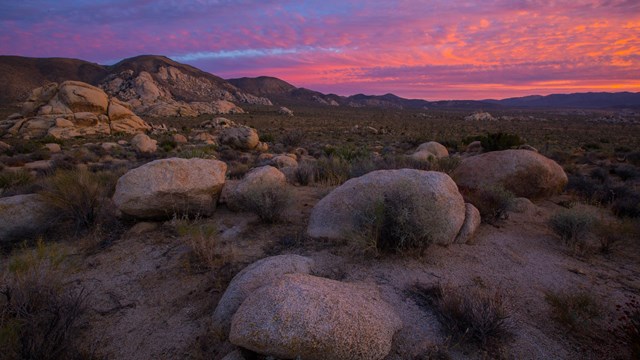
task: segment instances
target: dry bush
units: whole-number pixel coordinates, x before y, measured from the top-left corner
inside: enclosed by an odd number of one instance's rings
[[[78,350],[76,341],[80,330],[79,323],[84,312],[87,295],[82,289],[74,290],[65,287],[55,271],[61,260],[60,256],[49,246],[40,241],[35,249],[24,249],[22,253],[13,255],[0,284],[0,353],[3,359],[79,359],[84,357]]]
[[[380,252],[400,252],[417,250],[422,255],[433,242],[433,229],[439,228],[438,222],[443,220],[434,217],[435,211],[430,211],[429,207],[419,202],[420,196],[412,189],[411,185],[400,185],[398,188],[385,194],[384,199],[373,204],[361,214],[357,215],[357,233],[348,236],[356,247],[360,248],[366,252],[370,252],[376,255]],[[424,224],[424,219],[431,219],[432,224]]]
[[[301,130],[297,129],[295,130],[290,130],[285,132],[281,137],[280,142],[286,147],[295,147],[300,146],[305,138],[305,132]]]
[[[314,163],[306,161],[302,161],[295,169],[293,175],[295,182],[303,186],[307,186],[315,182],[316,174],[316,168]]]
[[[202,268],[205,270],[216,269],[223,265],[228,260],[226,255],[221,251],[220,242],[218,238],[218,230],[215,224],[204,222],[198,219],[194,220],[190,220],[185,218],[179,220],[174,216],[172,223],[178,235],[183,238],[192,249],[197,261],[190,263],[196,268]]]
[[[416,301],[420,305],[435,312],[443,329],[453,340],[463,344],[471,344],[479,346],[486,350],[496,350],[512,337],[510,317],[510,309],[507,303],[505,295],[499,290],[490,292],[470,289],[456,288],[440,285],[428,287],[420,285],[414,285],[408,292]]]
[[[570,209],[566,209],[555,213],[548,219],[548,224],[552,231],[562,239],[565,244],[574,250],[584,250],[586,243],[586,235],[590,232],[594,225],[595,221],[594,217],[588,212],[574,208]]]
[[[514,204],[515,196],[512,192],[507,190],[501,186],[498,185],[494,186],[481,188],[474,191],[467,191],[463,194],[466,201],[474,205],[479,210],[483,222],[493,224],[500,220],[507,219],[508,217],[508,212],[513,208]]]
[[[328,186],[333,186],[340,185],[350,178],[351,169],[351,165],[348,161],[341,158],[332,156],[330,157],[323,157],[317,160],[316,165],[315,163],[316,169],[315,178],[316,182]]]
[[[22,170],[17,171],[4,171],[0,172],[0,196],[10,196],[17,195],[21,193],[28,193],[34,185],[35,179],[29,172]]]
[[[109,196],[117,180],[117,174],[107,173],[93,173],[86,170],[62,170],[56,172],[53,176],[46,178],[43,184],[43,188],[40,192],[45,202],[52,208],[56,210],[53,222],[59,224],[70,223],[77,233],[83,230],[93,227],[98,221],[101,206],[104,198]]]
[[[262,183],[254,186],[241,196],[240,201],[241,206],[244,210],[254,212],[264,223],[273,223],[283,221],[285,213],[292,200],[292,195],[290,190],[286,185]]]
[[[566,293],[549,292],[545,294],[545,298],[552,308],[552,315],[553,319],[563,326],[576,332],[576,336],[586,334],[593,330],[595,321],[600,315],[600,308],[593,297],[588,292]]]

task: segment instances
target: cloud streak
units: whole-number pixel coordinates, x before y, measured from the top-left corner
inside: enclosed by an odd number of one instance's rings
[[[300,1],[207,0],[185,1],[162,0],[106,1],[70,0],[54,2],[37,0],[0,3],[0,53],[44,57],[56,56],[75,57],[101,63],[141,54],[163,54],[223,77],[270,75],[279,77],[296,85],[340,94],[393,92],[402,96],[432,99],[505,97],[530,94],[575,91],[640,91],[640,2],[633,0],[580,1],[500,0],[469,2],[403,0],[363,2],[350,0]]]

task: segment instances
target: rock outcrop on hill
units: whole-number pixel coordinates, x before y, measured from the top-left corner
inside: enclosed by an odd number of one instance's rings
[[[127,104],[109,96],[102,90],[89,84],[76,81],[66,81],[60,84],[53,83],[34,89],[29,97],[24,103],[20,114],[11,115],[7,120],[0,121],[0,128],[15,136],[26,138],[38,138],[50,135],[56,138],[65,139],[81,136],[102,134],[107,135],[120,132],[125,133],[139,133],[150,129],[152,127],[131,111]]]
[[[233,103],[272,105],[268,99],[244,93],[219,77],[204,72],[190,66],[178,63],[164,57],[154,56],[142,56],[134,58],[127,59],[113,66],[111,73],[102,81],[100,86],[108,93],[130,103],[136,113],[154,117],[177,116],[196,116],[202,114],[217,114],[240,113],[244,111]]]

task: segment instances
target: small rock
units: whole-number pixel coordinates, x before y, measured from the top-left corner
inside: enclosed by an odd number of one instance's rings
[[[52,153],[57,153],[61,152],[61,148],[59,144],[55,143],[48,143],[43,146],[46,148]]]
[[[152,139],[145,134],[138,134],[131,139],[131,143],[136,150],[142,153],[152,153],[157,151],[157,141]]]
[[[180,144],[184,144],[188,142],[187,138],[184,135],[180,134],[173,134],[172,136],[172,140],[176,143]]]

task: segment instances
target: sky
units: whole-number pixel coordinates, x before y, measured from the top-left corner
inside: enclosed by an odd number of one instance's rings
[[[60,0],[56,1],[0,0],[0,54],[36,57],[70,57],[110,65],[122,59],[143,54],[164,55],[225,78],[266,75],[280,78],[297,86],[340,95],[393,93],[400,96],[430,100],[503,98],[539,94],[597,91],[640,91],[640,0],[559,1],[549,0],[497,0],[475,1],[440,0],[426,1],[394,0],[376,1],[329,0],[316,1],[226,0],[179,1],[175,0]]]

